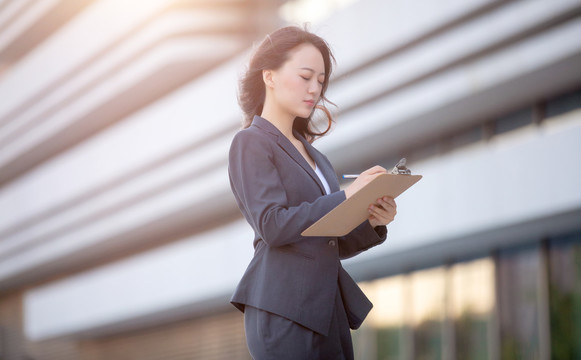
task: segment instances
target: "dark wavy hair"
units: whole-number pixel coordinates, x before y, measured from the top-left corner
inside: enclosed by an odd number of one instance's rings
[[[238,101],[241,108],[244,113],[243,128],[249,127],[255,115],[261,115],[265,100],[265,86],[262,74],[263,70],[277,70],[289,59],[289,52],[301,44],[309,43],[316,47],[322,55],[325,69],[325,78],[323,83],[319,103],[316,108],[322,110],[327,117],[328,123],[327,129],[322,132],[316,132],[312,123],[312,114],[307,118],[296,117],[293,126],[301,135],[311,142],[327,133],[330,129],[333,121],[331,114],[324,104],[328,103],[333,104],[325,96],[335,59],[326,41],[320,37],[304,29],[294,26],[290,26],[279,29],[268,35],[265,38],[255,51],[249,63],[247,70],[240,80],[239,85]]]

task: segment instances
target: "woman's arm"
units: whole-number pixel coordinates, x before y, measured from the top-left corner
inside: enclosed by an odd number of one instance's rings
[[[339,259],[346,259],[357,255],[377,245],[381,244],[386,240],[387,234],[387,230],[386,226],[382,226],[372,227],[369,221],[366,220],[347,235],[338,238],[339,242]]]
[[[378,198],[376,204],[369,205],[369,216],[367,220],[346,236],[339,239],[339,254],[341,259],[349,258],[385,241],[387,234],[387,230],[386,226],[393,221],[397,211],[397,207],[393,198],[389,197]],[[369,170],[361,174],[369,176],[371,172],[378,173],[384,168],[376,167]],[[346,193],[349,196],[354,193],[347,188]]]
[[[249,131],[241,131],[234,137],[229,154],[229,173],[231,186],[239,206],[250,224],[266,243],[272,246],[281,246],[307,239],[299,234],[300,233],[347,198],[342,190],[329,195],[320,196],[312,202],[304,202],[297,206],[290,206],[280,177],[280,173],[273,160],[272,142],[267,139],[263,135]]]

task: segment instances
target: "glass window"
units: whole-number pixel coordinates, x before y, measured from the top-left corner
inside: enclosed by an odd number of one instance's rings
[[[377,304],[376,309],[375,326],[378,330],[377,335],[377,359],[399,359],[399,354],[403,351],[400,347],[400,340],[404,326],[404,301],[405,297],[404,288],[404,276],[397,276],[389,278],[383,280],[377,284],[376,298]]]
[[[502,359],[540,359],[540,345],[539,316],[540,304],[538,284],[538,280],[541,276],[540,269],[541,262],[539,248],[523,248],[505,251],[501,252],[498,261],[498,279],[500,327],[500,350]]]
[[[496,258],[483,258],[376,280],[359,284],[375,306],[361,328],[353,333],[356,359],[394,360],[399,359],[469,359],[482,360],[494,358],[507,359],[536,359],[548,357],[550,351],[551,359],[581,359],[581,262],[581,232],[550,240],[547,246],[536,245],[500,250]]]
[[[490,257],[469,262],[456,264],[450,270],[451,285],[450,290],[451,313],[454,325],[454,338],[456,359],[472,359],[476,360],[489,358],[489,334],[491,334],[491,321],[495,300],[494,264]]]
[[[445,269],[441,267],[437,268],[419,271],[412,273],[410,278],[411,284],[411,318],[413,326],[414,359],[441,359],[443,346],[443,332],[445,309]]]
[[[406,295],[404,290],[405,282],[405,276],[400,275],[360,284],[361,288],[372,301],[374,306],[362,327],[353,333],[355,357],[357,359],[371,359],[394,360],[403,358],[404,351],[402,347],[404,340],[405,317],[406,309],[404,305]]]
[[[373,303],[374,307],[361,328],[353,333],[355,355],[357,359],[395,360],[400,359],[437,359],[452,358],[454,353],[456,359],[489,359],[489,339],[492,330],[490,325],[495,302],[494,263],[489,257],[446,267],[438,267],[363,283],[360,286]]]
[[[551,342],[551,355],[553,359],[581,359],[581,234],[577,234],[551,241],[549,245],[549,287]]]
[[[532,108],[526,108],[508,114],[499,118],[495,122],[495,128],[494,130],[495,134],[501,134],[524,126],[532,123],[533,119],[533,113]]]
[[[448,145],[450,150],[461,148],[481,141],[484,137],[484,132],[482,126],[475,126],[456,133],[450,136]]]
[[[545,115],[547,118],[555,116],[568,112],[581,107],[581,89],[564,94],[549,100],[546,102]]]

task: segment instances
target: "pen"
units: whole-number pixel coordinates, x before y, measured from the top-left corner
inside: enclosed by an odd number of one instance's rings
[[[391,169],[389,173],[394,175],[399,174],[411,175],[411,171],[405,166],[406,164],[406,158],[402,158],[396,165],[395,167]],[[341,176],[344,179],[352,179],[356,178],[361,174],[345,174]]]

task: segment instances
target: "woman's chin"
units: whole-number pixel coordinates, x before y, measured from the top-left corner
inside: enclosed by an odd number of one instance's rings
[[[313,112],[312,110],[305,110],[307,111],[302,111],[296,114],[296,117],[305,118],[307,118],[311,116]]]

